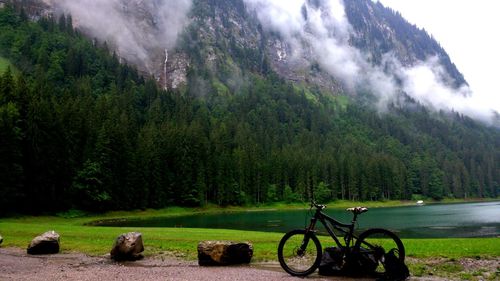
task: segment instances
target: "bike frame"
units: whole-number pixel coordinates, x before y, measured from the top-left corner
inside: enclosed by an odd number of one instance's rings
[[[278,248],[278,259],[283,269],[290,274],[294,276],[306,276],[312,273],[321,265],[322,255],[327,250],[322,248],[321,243],[317,236],[316,226],[319,221],[325,228],[329,235],[335,242],[338,248],[333,248],[340,250],[341,257],[336,255],[337,251],[335,249],[335,260],[342,258],[342,263],[347,263],[347,270],[356,269],[359,262],[364,258],[370,258],[369,266],[375,265],[374,272],[383,264],[384,269],[380,268],[381,272],[376,272],[384,274],[383,270],[388,270],[385,266],[385,258],[386,252],[384,248],[378,243],[378,239],[386,238],[393,248],[388,252],[395,251],[391,254],[401,262],[404,262],[405,253],[404,246],[398,236],[392,232],[388,230],[380,228],[373,228],[366,230],[358,235],[354,234],[358,215],[362,214],[369,209],[362,207],[350,208],[346,210],[353,212],[353,216],[350,224],[343,223],[329,216],[323,212],[326,206],[317,204],[313,201],[311,204],[310,214],[311,214],[310,223],[305,229],[296,229],[286,233],[280,241]],[[308,249],[308,243],[314,243],[313,247]],[[340,238],[343,234],[344,243],[341,242]],[[315,207],[314,214],[311,213],[313,207]],[[297,247],[297,242],[302,243]],[[351,262],[354,267],[350,266]]]
[[[306,228],[306,238],[308,233],[314,233],[316,232],[315,228],[317,221],[321,222],[333,240],[334,240],[338,247],[344,251],[350,248],[352,240],[359,238],[354,234],[354,229],[358,214],[354,213],[353,218],[350,224],[346,224],[342,223],[322,212],[322,208],[315,207],[317,208],[314,215],[311,219],[310,225]],[[334,232],[334,229],[339,231],[344,234],[344,238],[345,246],[340,242],[337,236]],[[304,246],[307,246],[308,241],[304,241]]]

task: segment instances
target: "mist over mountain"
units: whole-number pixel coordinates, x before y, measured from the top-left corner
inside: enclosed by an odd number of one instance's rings
[[[266,59],[274,71],[292,81],[318,85],[334,94],[345,94],[356,95],[362,92],[377,97],[373,102],[382,111],[386,111],[388,104],[400,103],[403,94],[435,110],[457,111],[490,124],[498,124],[498,115],[490,108],[476,101],[463,76],[437,41],[422,30],[404,20],[399,14],[385,7],[381,3],[368,0],[299,0],[289,1],[265,0],[210,1],[206,0],[158,1],[125,0],[101,1],[92,0],[76,1],[45,1],[57,10],[72,14],[76,25],[89,34],[114,46],[119,55],[148,73],[152,74],[167,87],[176,87],[187,82],[186,73],[195,56],[200,55],[206,65],[210,65],[222,55],[235,55],[228,49],[214,55],[213,51],[221,42],[235,43],[238,48],[258,53],[255,64]],[[186,45],[197,44],[200,50],[196,55],[186,49]],[[188,30],[197,38],[186,37]]]

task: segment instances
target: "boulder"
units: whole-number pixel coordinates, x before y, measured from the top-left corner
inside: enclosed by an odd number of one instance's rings
[[[143,258],[142,253],[144,249],[142,238],[142,234],[138,232],[132,232],[126,233],[118,236],[110,253],[112,259],[119,261],[134,261]]]
[[[248,242],[240,243],[233,242],[229,241],[203,241],[198,244],[198,261],[200,266],[219,265],[223,265],[246,264],[250,263],[251,259],[253,255],[253,248],[252,244]]]
[[[60,235],[54,231],[48,231],[43,234],[34,238],[29,245],[27,249],[27,253],[33,255],[51,254],[55,254],[59,252],[60,247],[59,238],[60,240]]]

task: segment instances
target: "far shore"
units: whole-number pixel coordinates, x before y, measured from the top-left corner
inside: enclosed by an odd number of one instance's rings
[[[272,211],[300,209],[306,209],[310,208],[310,202],[276,202],[250,206],[219,206],[211,204],[201,207],[195,207],[191,208],[183,207],[169,207],[161,209],[134,210],[132,211],[112,211],[97,215],[98,217],[121,218],[163,216],[172,216],[187,215],[197,213],[215,213],[247,211]],[[359,206],[370,208],[388,208],[393,207],[416,206],[418,200],[397,200],[375,201],[360,201],[336,200],[324,204],[330,209],[345,209],[350,207]],[[500,202],[500,198],[470,198],[466,199],[444,199],[439,201],[428,199],[418,199],[424,201],[424,205],[439,204],[479,203],[482,202]],[[63,217],[67,215],[71,216],[71,212],[63,213],[58,214]],[[84,213],[85,216],[93,217],[93,215]]]

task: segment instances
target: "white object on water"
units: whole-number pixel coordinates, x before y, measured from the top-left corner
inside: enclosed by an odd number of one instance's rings
[[[423,200],[419,200],[415,203],[418,205],[423,205],[424,203],[424,201]]]

